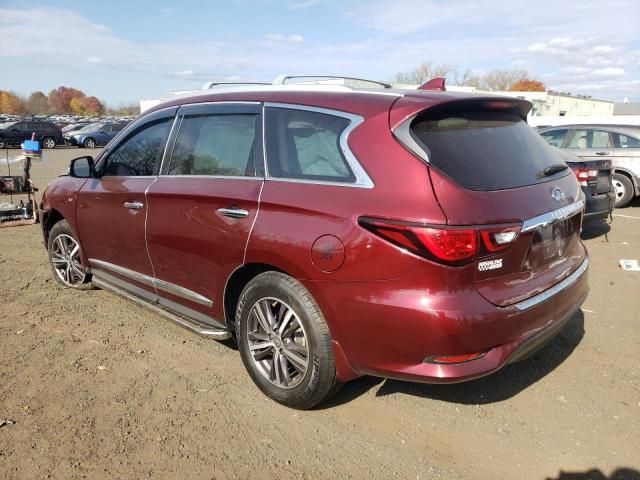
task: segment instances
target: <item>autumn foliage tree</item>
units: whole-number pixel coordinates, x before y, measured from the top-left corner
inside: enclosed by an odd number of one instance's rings
[[[63,86],[62,86],[50,91],[48,95],[48,107],[49,113],[66,114],[74,113],[71,107],[71,101],[75,98],[81,98],[87,96],[81,91],[74,88]]]
[[[13,115],[20,115],[26,113],[26,106],[24,100],[17,95],[11,92],[7,91],[0,91],[0,113],[8,114]]]
[[[509,91],[537,91],[542,92],[546,91],[546,87],[544,83],[540,81],[531,79],[526,79],[526,78],[518,81],[509,87]]]
[[[43,92],[39,91],[34,91],[28,98],[26,104],[26,108],[28,113],[34,115],[42,115],[47,113],[48,109],[48,101],[47,97]]]
[[[105,109],[103,105],[98,98],[94,96],[88,97],[84,96],[82,97],[75,97],[71,100],[70,105],[73,114],[83,116],[94,116],[103,114]]]

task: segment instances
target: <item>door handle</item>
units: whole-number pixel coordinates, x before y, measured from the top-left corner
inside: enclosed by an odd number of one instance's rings
[[[144,204],[140,202],[136,201],[130,201],[122,203],[124,204],[122,205],[126,208],[134,210],[140,210],[143,208]]]
[[[610,153],[605,151],[600,151],[602,152],[596,152],[596,156],[597,155],[601,156],[610,155]]]
[[[232,208],[221,208],[217,209],[217,212],[224,216],[232,218],[245,218],[250,214],[247,210],[236,207]]]

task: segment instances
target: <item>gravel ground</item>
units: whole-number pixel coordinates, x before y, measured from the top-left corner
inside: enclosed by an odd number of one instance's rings
[[[591,255],[591,293],[582,309],[559,336],[533,357],[486,378],[458,385],[423,385],[365,377],[349,383],[330,403],[314,411],[298,412],[269,401],[249,380],[234,345],[205,340],[134,304],[101,290],[75,291],[61,289],[52,279],[38,225],[0,230],[0,479],[77,478],[337,478],[565,479],[640,478],[640,328],[640,273],[619,270],[619,258],[640,258],[640,201],[618,212],[610,231],[605,224],[585,229],[584,236]],[[43,162],[33,166],[33,179],[41,186],[65,169],[70,159],[85,153],[78,149],[46,150]]]

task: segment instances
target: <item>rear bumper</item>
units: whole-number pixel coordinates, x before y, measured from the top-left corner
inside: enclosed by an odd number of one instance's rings
[[[552,339],[578,310],[588,294],[588,259],[574,273],[573,278],[558,289],[540,293],[538,301],[529,298],[524,310],[521,306],[498,307],[488,302],[471,287],[436,291],[425,284],[425,272],[418,269],[397,281],[340,283],[334,287],[325,281],[320,286],[308,281],[308,287],[316,298],[328,322],[334,339],[339,344],[340,356],[344,355],[338,373],[340,378],[346,380],[356,375],[370,375],[426,383],[456,383],[470,380],[490,374],[510,363],[520,360]],[[454,364],[432,363],[427,359],[435,355],[462,355],[483,351],[482,356],[473,360]]]
[[[613,192],[596,195],[585,194],[586,202],[584,220],[592,220],[605,219],[609,214],[611,208],[612,210],[615,199],[615,193]]]

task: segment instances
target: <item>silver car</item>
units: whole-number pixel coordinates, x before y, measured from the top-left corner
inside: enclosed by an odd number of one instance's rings
[[[640,126],[599,125],[593,124],[577,124],[575,125],[565,125],[540,129],[539,132],[548,143],[585,159],[611,159],[615,172],[613,176],[613,183],[616,195],[615,206],[617,208],[627,205],[634,197],[640,195]]]

